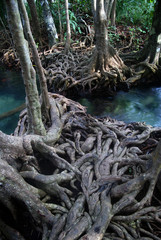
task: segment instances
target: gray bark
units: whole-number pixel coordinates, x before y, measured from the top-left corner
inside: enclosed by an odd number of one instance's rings
[[[70,22],[69,17],[68,4],[68,0],[65,0],[65,4],[66,16],[67,32],[67,36],[65,48],[66,53],[69,51],[70,47],[71,35]]]
[[[116,16],[116,8],[117,0],[114,0],[113,5],[111,11],[111,26],[115,26]]]
[[[40,42],[41,36],[41,32],[38,16],[36,6],[34,0],[27,0],[30,10],[32,21],[33,32],[36,39],[36,42],[37,40],[40,44],[41,40]]]
[[[104,0],[97,0],[96,7],[96,13],[95,26],[96,44],[96,49],[100,54],[98,61],[97,60],[98,69],[102,69],[104,66],[104,62],[103,64],[104,58],[109,57],[107,56],[108,50],[108,39],[107,24],[107,20],[105,11],[104,6]]]
[[[22,0],[18,0],[19,6],[23,15],[24,21],[25,31],[27,34],[27,38],[31,47],[33,58],[36,66],[37,72],[39,79],[40,83],[40,87],[42,96],[42,112],[46,119],[47,120],[49,120],[49,109],[50,107],[48,93],[46,80],[45,76],[41,63],[36,45],[33,37],[32,34],[30,27],[30,25],[28,17],[24,3]]]
[[[12,35],[14,42],[16,50],[20,59],[20,60],[24,82],[26,94],[26,101],[28,113],[28,131],[31,133],[36,134],[45,135],[46,132],[42,122],[41,109],[37,87],[36,82],[36,76],[34,68],[33,69],[32,64],[29,53],[28,45],[24,37],[22,24],[20,18],[20,16],[18,8],[17,0],[6,0],[6,4],[8,17],[10,24],[11,29],[12,31]]]
[[[61,13],[60,6],[60,1],[58,0],[58,11],[59,21],[60,35],[60,40],[62,43],[63,39],[63,29],[61,19],[61,15],[60,11]]]
[[[48,36],[49,46],[52,47],[57,42],[58,38],[57,32],[53,18],[51,13],[50,8],[48,1],[49,0],[40,0],[41,5],[42,7],[44,19],[44,23],[45,23]]]
[[[155,6],[155,10],[152,23],[152,27],[151,29],[149,38],[148,43],[148,49],[150,50],[149,57],[149,61],[150,63],[154,63],[158,64],[159,63],[159,59],[161,48],[161,1],[157,1]]]
[[[134,59],[135,62],[142,62],[144,61],[153,64],[159,65],[161,48],[161,8],[161,1],[157,1],[155,7],[154,15],[153,16],[152,25],[151,29],[149,33],[149,37],[146,43],[144,48],[135,54],[132,54],[126,57],[122,56],[124,61],[130,59],[130,61]]]
[[[106,14],[107,19],[108,23],[110,21],[112,26],[116,25],[115,24],[116,7],[116,4],[117,0],[104,0],[104,6]]]

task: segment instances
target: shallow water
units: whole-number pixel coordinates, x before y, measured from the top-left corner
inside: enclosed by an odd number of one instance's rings
[[[120,91],[115,97],[111,98],[81,98],[77,100],[82,104],[87,107],[87,112],[94,116],[99,117],[109,116],[113,118],[127,122],[138,122],[136,121],[144,122],[153,126],[161,126],[161,87],[155,87],[151,88],[137,89],[132,89],[128,92],[124,92]],[[21,75],[22,74],[18,72],[6,71],[0,70],[0,114],[4,113],[14,108],[19,106],[25,102],[25,94],[23,82]],[[0,121],[0,130],[8,134],[12,133],[17,125],[18,117],[19,113],[17,113]]]
[[[0,114],[7,112],[19,106],[23,103],[25,102],[25,93],[24,86],[21,74],[18,72],[0,70]],[[17,113],[13,115],[4,119],[0,120],[0,130],[8,134],[12,133],[14,130],[17,124],[19,113]]]
[[[144,122],[153,126],[161,126],[161,87],[155,87],[151,88],[137,89],[132,89],[128,92],[119,91],[115,97],[111,98],[98,98],[92,99],[82,98],[78,100],[82,105],[87,106],[87,112],[95,116],[100,117],[109,116],[116,119],[125,121],[126,123],[133,122]]]

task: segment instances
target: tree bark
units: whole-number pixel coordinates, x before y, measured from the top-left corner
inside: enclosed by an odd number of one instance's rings
[[[161,49],[161,12],[161,2],[159,1],[157,1],[155,5],[155,9],[153,18],[152,22],[152,26],[150,31],[148,41],[144,48],[140,53],[139,56],[140,56],[138,60],[140,61],[144,61],[145,60],[149,62],[150,63],[157,64],[158,66],[159,62],[160,55]]]
[[[117,0],[114,0],[111,11],[111,26],[115,26],[116,16],[116,10]]]
[[[40,43],[41,45],[41,32],[38,16],[36,6],[34,0],[27,0],[30,10],[32,21],[33,33],[36,39],[36,41]]]
[[[27,37],[29,42],[30,47],[31,45],[32,54],[36,67],[38,76],[39,78],[40,86],[42,97],[42,113],[46,121],[49,121],[49,110],[50,106],[48,92],[46,80],[45,76],[41,63],[36,45],[33,37],[32,34],[30,27],[30,25],[28,17],[25,6],[22,0],[18,0],[19,6],[23,15],[24,19],[25,31],[27,33]]]
[[[110,68],[112,68],[111,69],[115,67],[119,69],[120,68],[124,68],[124,65],[122,61],[118,56],[116,52],[112,46],[110,46],[108,38],[107,24],[107,20],[104,5],[105,5],[104,0],[97,0],[96,3],[96,11],[94,11],[94,23],[95,27],[96,45],[95,50],[93,56],[93,63],[92,67],[94,71],[98,71],[99,70],[103,73],[108,77],[116,78],[116,74],[112,74],[108,73]]]
[[[50,8],[48,1],[49,0],[40,0],[40,1],[42,8],[44,18],[44,22],[46,26],[47,33],[48,35],[49,47],[52,47],[57,42],[58,38],[57,32],[53,18],[51,13]]]
[[[6,2],[8,18],[12,31],[12,35],[14,42],[16,50],[20,59],[20,60],[24,82],[26,94],[26,102],[28,114],[28,132],[41,135],[45,135],[46,132],[44,126],[42,122],[41,109],[37,87],[36,82],[36,74],[34,68],[32,67],[32,63],[30,59],[29,51],[27,43],[24,37],[23,30],[20,18],[17,1],[11,0],[7,0]]]
[[[149,40],[148,39],[147,49],[146,46],[144,51],[147,51],[147,53],[144,52],[143,56],[145,54],[147,55],[148,52],[149,63],[152,63],[159,64],[159,60],[161,48],[161,14],[161,1],[157,1],[155,7],[155,9],[152,23],[152,27],[150,31]]]
[[[152,64],[159,65],[160,54],[161,50],[161,8],[161,1],[157,1],[155,5],[155,9],[152,22],[152,26],[150,31],[148,40],[145,44],[144,48],[136,53],[126,54],[121,56],[123,60],[129,62],[134,63],[132,62],[137,63],[144,62]]]
[[[108,57],[109,47],[108,39],[107,24],[107,20],[105,11],[104,6],[104,0],[97,0],[96,11],[95,29],[96,37],[96,49],[98,53],[99,51],[100,56],[98,57],[96,71],[99,69],[100,70],[105,69],[106,67]]]
[[[63,31],[62,22],[61,15],[60,4],[60,0],[58,0],[58,11],[59,21],[60,35],[60,41],[63,42],[64,38]]]
[[[68,5],[68,0],[65,0],[65,4],[66,16],[67,32],[67,37],[65,47],[65,51],[67,54],[70,48],[71,35],[70,22],[69,16]]]

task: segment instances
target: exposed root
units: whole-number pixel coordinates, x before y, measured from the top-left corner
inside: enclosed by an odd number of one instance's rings
[[[157,83],[157,76],[158,76],[160,71],[160,67],[155,64],[151,64],[147,62],[140,62],[140,63],[134,66],[133,67],[132,77],[128,78],[126,81],[126,82],[129,87],[131,86],[135,86],[143,84],[147,83],[145,84],[152,84],[154,81],[155,78]]]
[[[48,81],[49,89],[52,91],[54,91],[68,95],[73,94],[89,93],[93,93],[98,92],[103,89],[106,93],[111,92],[116,90],[120,83],[124,82],[125,76],[129,71],[127,67],[123,63],[113,48],[109,46],[110,50],[108,51],[111,53],[104,53],[101,59],[100,53],[95,50],[80,53],[78,49],[74,46],[71,52],[67,55],[63,54],[62,52],[52,53],[46,56],[46,60],[43,61],[45,66],[47,63],[46,73]]]
[[[153,224],[160,224],[161,218],[160,204],[154,206],[151,201],[161,165],[160,141],[153,154],[146,154],[146,145],[154,135],[161,136],[161,129],[148,126],[142,123],[127,124],[107,118],[101,119],[95,119],[85,113],[85,109],[79,104],[56,94],[50,95],[51,101],[54,101],[55,110],[51,108],[52,124],[49,130],[50,139],[37,136],[22,136],[23,129],[25,126],[25,112],[22,113],[18,127],[16,130],[16,136],[8,136],[1,133],[0,186],[0,194],[3,207],[0,210],[2,218],[2,225],[0,222],[0,232],[7,238],[7,234],[3,229],[4,223],[10,230],[15,229],[15,234],[21,236],[16,239],[39,239],[60,240],[79,239],[83,240],[120,239],[159,239],[153,229]],[[21,221],[27,221],[28,225],[24,228],[23,226],[19,227]],[[150,225],[151,229],[144,226],[147,221]],[[52,131],[55,134],[51,140]],[[28,228],[33,230],[28,234]],[[20,206],[24,211],[19,212]],[[3,145],[7,146],[4,151]],[[157,143],[157,139],[153,142]]]

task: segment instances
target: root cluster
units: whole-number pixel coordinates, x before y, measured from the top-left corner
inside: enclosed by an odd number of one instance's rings
[[[122,73],[123,64],[120,58],[115,53],[109,60],[105,69],[101,71],[99,69],[95,70],[98,61],[99,55],[94,49],[93,47],[88,48],[80,44],[73,44],[71,50],[67,55],[63,52],[63,48],[60,48],[60,46],[56,46],[51,49],[50,52],[48,50],[42,57],[42,61],[45,69],[46,75],[48,82],[49,90],[53,92],[57,92],[67,96],[71,96],[85,94],[102,94],[104,93],[109,94],[116,90],[117,87],[120,82],[124,81],[124,77]]]
[[[119,239],[160,239],[159,234],[159,226],[161,219],[161,210],[159,200],[155,196],[155,205],[151,202],[160,169],[160,145],[157,140],[160,137],[161,129],[148,126],[143,123],[133,123],[129,124],[108,118],[96,119],[86,114],[85,108],[77,103],[59,95],[55,94],[49,96],[55,99],[56,107],[60,121],[63,125],[61,129],[60,137],[50,142],[48,138],[29,136],[23,137],[26,118],[26,114],[22,115],[15,133],[16,136],[10,136],[6,138],[5,134],[0,133],[1,143],[5,144],[5,140],[10,143],[6,147],[6,151],[0,154],[0,197],[2,204],[0,211],[2,217],[0,224],[0,236],[4,239],[14,239],[10,236],[14,236],[17,239],[28,239],[71,240],[78,239],[84,240]],[[12,142],[13,138],[17,139],[17,145],[21,148],[20,141],[22,141],[23,151],[16,152],[16,141]],[[152,154],[151,152],[158,143],[158,146]]]

